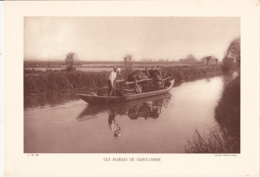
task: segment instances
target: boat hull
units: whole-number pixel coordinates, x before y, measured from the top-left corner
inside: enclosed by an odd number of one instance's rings
[[[111,97],[105,96],[92,95],[82,94],[77,94],[77,96],[86,102],[90,104],[101,104],[116,103],[128,101],[144,98],[149,97],[155,96],[167,93],[172,87],[174,83],[174,80],[172,80],[170,85],[169,88],[163,90],[159,90],[155,91],[142,93],[138,94],[127,95],[121,96],[109,96]]]
[[[97,96],[82,94],[77,94],[77,96],[86,102],[90,104],[100,104],[113,103],[122,102],[126,101],[126,97],[124,96],[110,96],[109,98],[106,96]]]

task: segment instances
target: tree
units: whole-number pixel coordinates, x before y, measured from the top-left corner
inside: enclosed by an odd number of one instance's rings
[[[235,67],[236,63],[239,68],[240,66],[240,38],[236,38],[238,39],[233,40],[230,44],[227,50],[224,58],[223,59],[223,71],[225,72],[229,72]]]
[[[124,61],[125,69],[127,74],[131,73],[133,69],[133,63],[132,56],[131,55],[127,55],[124,57]]]
[[[209,63],[210,58],[211,60],[211,56],[207,56],[209,57],[206,57],[207,62],[207,66]]]
[[[216,57],[215,62],[216,60],[216,66],[218,63],[218,59]]]
[[[71,71],[75,68],[73,68],[74,63],[74,59],[75,53],[70,52],[70,53],[67,54],[65,59],[66,67],[67,65],[66,69],[69,71]]]

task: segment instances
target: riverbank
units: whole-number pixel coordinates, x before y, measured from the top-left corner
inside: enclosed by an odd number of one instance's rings
[[[30,71],[25,70],[24,75],[24,95],[28,96],[32,94],[51,92],[58,91],[68,91],[76,89],[91,88],[98,88],[102,87],[107,86],[107,79],[109,75],[109,71],[94,72],[74,71],[69,72],[65,70],[60,71],[54,70],[55,71],[50,70],[46,71],[35,71],[30,70]],[[167,77],[172,76],[175,80],[175,85],[178,85],[183,82],[188,81],[220,75],[222,74],[222,69],[220,65],[212,65],[207,67],[207,66],[202,67],[200,66],[174,67],[162,68],[162,76]],[[122,72],[123,78],[126,78],[124,72]]]
[[[190,141],[188,141],[188,145],[185,147],[185,151],[189,153],[240,153],[240,76],[237,77],[224,86],[224,90],[222,96],[217,105],[215,109],[215,119],[218,123],[220,127],[214,127],[209,129],[209,134],[203,137],[196,129],[194,135]]]
[[[103,72],[90,72],[74,71],[70,72],[66,71],[44,71],[46,72],[42,72],[39,74],[25,74],[24,77],[24,95],[28,96],[29,95],[38,93],[42,93],[58,91],[71,91],[75,89],[86,88],[91,88],[100,87],[104,86],[107,82],[107,79],[109,72],[101,71]]]

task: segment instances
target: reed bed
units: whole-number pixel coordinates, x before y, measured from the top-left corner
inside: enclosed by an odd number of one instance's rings
[[[235,138],[229,134],[227,129],[225,128],[219,128],[209,128],[209,133],[205,135],[202,136],[200,132],[196,129],[193,136],[191,140],[188,140],[187,146],[186,144],[185,146],[185,152],[188,153],[239,153],[240,151],[240,145],[236,138]]]
[[[33,72],[32,70],[30,71],[25,70],[24,75],[24,94],[29,95],[37,93],[51,92],[56,91],[67,91],[75,89],[86,88],[94,88],[107,86],[107,79],[109,75],[109,71],[94,72],[74,71],[69,71],[63,70],[59,71],[57,70],[37,71]],[[175,80],[176,85],[177,85],[184,81],[189,81],[222,74],[221,66],[198,67],[194,66],[190,66],[188,67],[176,67],[162,68],[162,73],[164,77],[174,76]],[[122,74],[122,78],[126,78],[126,73],[123,69]]]
[[[24,95],[28,95],[36,93],[40,93],[58,91],[68,91],[80,88],[90,88],[101,87],[107,84],[107,78],[109,74],[109,72],[89,72],[75,71],[71,72],[63,71],[48,71],[44,72],[40,73],[42,74],[34,75],[24,75]]]

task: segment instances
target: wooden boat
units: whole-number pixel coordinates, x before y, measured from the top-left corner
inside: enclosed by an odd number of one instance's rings
[[[82,121],[91,119],[96,118],[96,115],[100,113],[116,111],[122,111],[126,109],[130,109],[136,106],[144,104],[158,100],[162,100],[171,98],[173,96],[168,92],[166,93],[150,97],[129,101],[117,103],[111,103],[107,105],[101,104],[103,105],[97,104],[91,104],[86,106],[82,112],[78,115],[76,119]]]
[[[170,82],[171,84],[165,89],[158,90],[154,91],[141,93],[133,94],[125,94],[121,96],[101,96],[93,94],[77,94],[77,96],[86,102],[90,104],[100,104],[115,103],[122,102],[139,99],[143,98],[148,97],[159,95],[169,92],[173,85],[175,80],[171,80]]]

